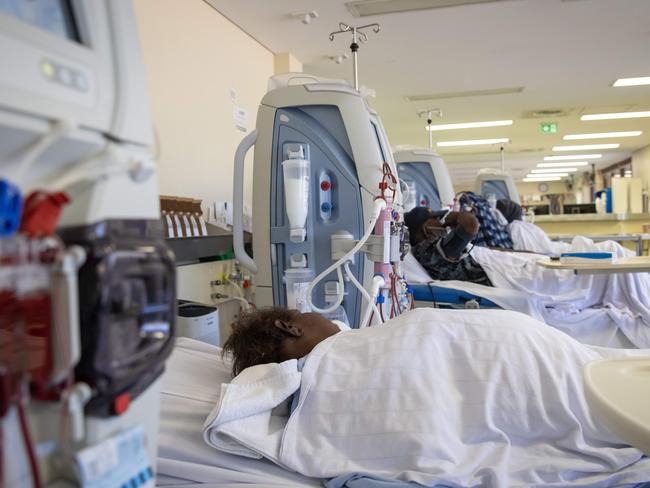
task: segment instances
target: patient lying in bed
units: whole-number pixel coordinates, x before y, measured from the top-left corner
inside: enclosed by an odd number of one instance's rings
[[[650,274],[644,273],[585,275],[575,275],[571,270],[553,270],[537,265],[537,261],[549,258],[532,253],[500,251],[478,246],[468,251],[465,246],[471,243],[472,235],[476,235],[477,223],[472,215],[467,213],[461,214],[452,221],[441,222],[441,216],[423,207],[417,207],[405,215],[405,222],[409,228],[413,255],[433,280],[450,280],[465,281],[525,293],[545,307],[572,314],[578,313],[591,308],[607,308],[607,313],[612,316],[612,326],[621,330],[635,347],[650,347],[650,307],[644,297],[650,296]],[[456,239],[447,237],[452,234],[444,229],[451,225]],[[453,248],[443,246],[445,240],[456,244]],[[461,226],[461,232],[455,231]]]
[[[310,477],[331,478],[360,473],[374,478],[417,482],[427,486],[623,486],[650,480],[650,460],[607,431],[591,412],[583,391],[583,366],[589,361],[609,357],[646,354],[650,351],[624,351],[585,346],[531,318],[515,312],[416,309],[381,326],[343,332],[321,316],[284,310],[261,311],[243,318],[224,347],[233,357],[233,372],[239,375],[229,385],[222,385],[221,398],[204,425],[204,439],[216,449],[251,457],[265,457],[284,467]],[[294,395],[299,397],[290,417],[279,418],[276,411]]]
[[[515,202],[508,199],[499,199],[496,206],[507,223],[507,229],[512,241],[514,250],[528,251],[548,255],[558,255],[564,252],[597,251],[611,252],[617,257],[634,256],[634,252],[611,240],[596,243],[587,238],[580,236],[575,236],[572,242],[552,241],[542,229],[533,223],[523,221],[522,216],[523,212],[521,206]]]

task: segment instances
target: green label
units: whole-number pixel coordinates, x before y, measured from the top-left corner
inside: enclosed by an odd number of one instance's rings
[[[541,123],[540,125],[540,129],[542,133],[551,134],[553,134],[557,132],[558,127],[557,123]]]

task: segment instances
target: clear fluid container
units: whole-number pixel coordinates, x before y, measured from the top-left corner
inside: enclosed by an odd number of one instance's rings
[[[303,242],[306,237],[305,223],[308,214],[309,200],[310,162],[304,159],[290,159],[282,162],[283,172],[286,210],[290,225],[290,240],[293,242]]]
[[[411,210],[417,206],[416,190],[415,186],[415,182],[405,182],[403,190],[404,211],[407,212]]]
[[[307,301],[307,289],[310,283],[314,278],[314,271],[309,268],[289,268],[285,270],[284,277],[287,296],[287,307],[290,309],[295,309],[301,312],[310,312],[311,310]]]

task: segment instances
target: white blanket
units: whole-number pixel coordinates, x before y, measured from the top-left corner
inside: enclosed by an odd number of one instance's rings
[[[321,481],[309,479],[281,468],[266,460],[252,459],[218,452],[206,445],[203,439],[201,425],[220,397],[221,384],[231,380],[231,365],[221,359],[221,348],[186,338],[177,338],[174,350],[166,365],[166,370],[162,379],[160,428],[158,435],[158,448],[156,486],[185,488],[191,485],[200,484],[201,488],[240,486],[244,485],[248,488],[277,486],[282,487],[322,487]]]
[[[544,320],[551,325],[563,325],[552,319],[563,320],[562,316],[581,313],[588,308],[603,307],[603,313],[609,318],[615,331],[617,327],[634,346],[641,348],[650,347],[650,308],[646,299],[650,296],[650,273],[633,273],[582,275],[575,275],[571,270],[552,270],[536,264],[540,259],[548,259],[539,255],[526,253],[516,253],[496,251],[481,247],[475,247],[472,251],[472,256],[483,268],[495,287],[519,291],[538,301],[546,308],[553,308],[556,317],[549,316],[545,313]]]
[[[533,293],[528,290],[518,290],[510,288],[499,288],[452,280],[446,281],[434,281],[412,255],[408,253],[404,262],[404,269],[408,283],[432,283],[436,286],[462,290],[487,299],[505,309],[524,313],[563,331],[582,343],[607,347],[623,348],[650,347],[643,334],[647,328],[643,319],[630,311],[605,306],[585,309],[581,309],[570,302],[566,303]],[[540,256],[527,255],[519,255],[523,259],[544,259]],[[495,255],[495,259],[503,259],[503,253]]]
[[[542,229],[536,225],[525,221],[515,220],[508,225],[508,229],[515,250],[531,252],[548,255],[558,255],[564,252],[595,251],[604,251],[613,252],[616,257],[633,256],[634,252],[613,241],[607,241],[595,243],[590,239],[580,236],[576,236],[571,243],[565,242],[558,242],[552,241]]]
[[[650,351],[621,351],[581,345],[568,336],[519,313],[503,311],[460,311],[417,309],[392,321],[387,325],[340,333],[319,344],[306,359],[301,375],[299,404],[278,435],[260,419],[270,419],[269,406],[257,398],[283,397],[293,386],[295,361],[265,368],[262,383],[257,375],[251,375],[252,382],[239,382],[249,392],[231,403],[226,391],[204,427],[206,440],[216,448],[228,448],[234,440],[242,442],[247,449],[304,475],[329,478],[354,472],[429,485],[512,487],[547,486],[606,486],[650,480],[650,460],[605,430],[591,413],[583,392],[582,367],[590,360],[627,355],[650,355]],[[280,384],[283,394],[265,391],[268,386]],[[256,422],[259,428],[255,433],[250,430]],[[235,414],[245,410],[248,416]]]

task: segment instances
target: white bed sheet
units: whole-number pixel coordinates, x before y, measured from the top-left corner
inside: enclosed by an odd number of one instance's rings
[[[438,286],[462,290],[492,301],[504,309],[521,312],[548,324],[566,333],[582,343],[613,348],[624,348],[647,347],[650,342],[644,340],[637,342],[631,340],[643,326],[642,322],[634,313],[612,307],[589,308],[580,310],[574,307],[555,305],[555,307],[547,307],[545,301],[534,294],[508,288],[499,288],[459,281],[436,281],[431,279],[426,271],[410,252],[405,259],[403,268],[407,281],[412,284],[434,283]],[[514,257],[522,257],[526,259],[535,259],[544,257],[532,254],[519,254]]]
[[[167,363],[162,383],[160,429],[158,438],[157,485],[178,488],[201,484],[201,488],[240,486],[244,485],[249,488],[274,486],[293,487],[306,487],[323,486],[320,480],[312,479],[287,471],[265,460],[248,459],[220,452],[205,444],[202,433],[203,423],[219,398],[221,383],[228,383],[231,378],[229,365],[221,359],[221,349],[192,339],[178,338],[173,352]]]

